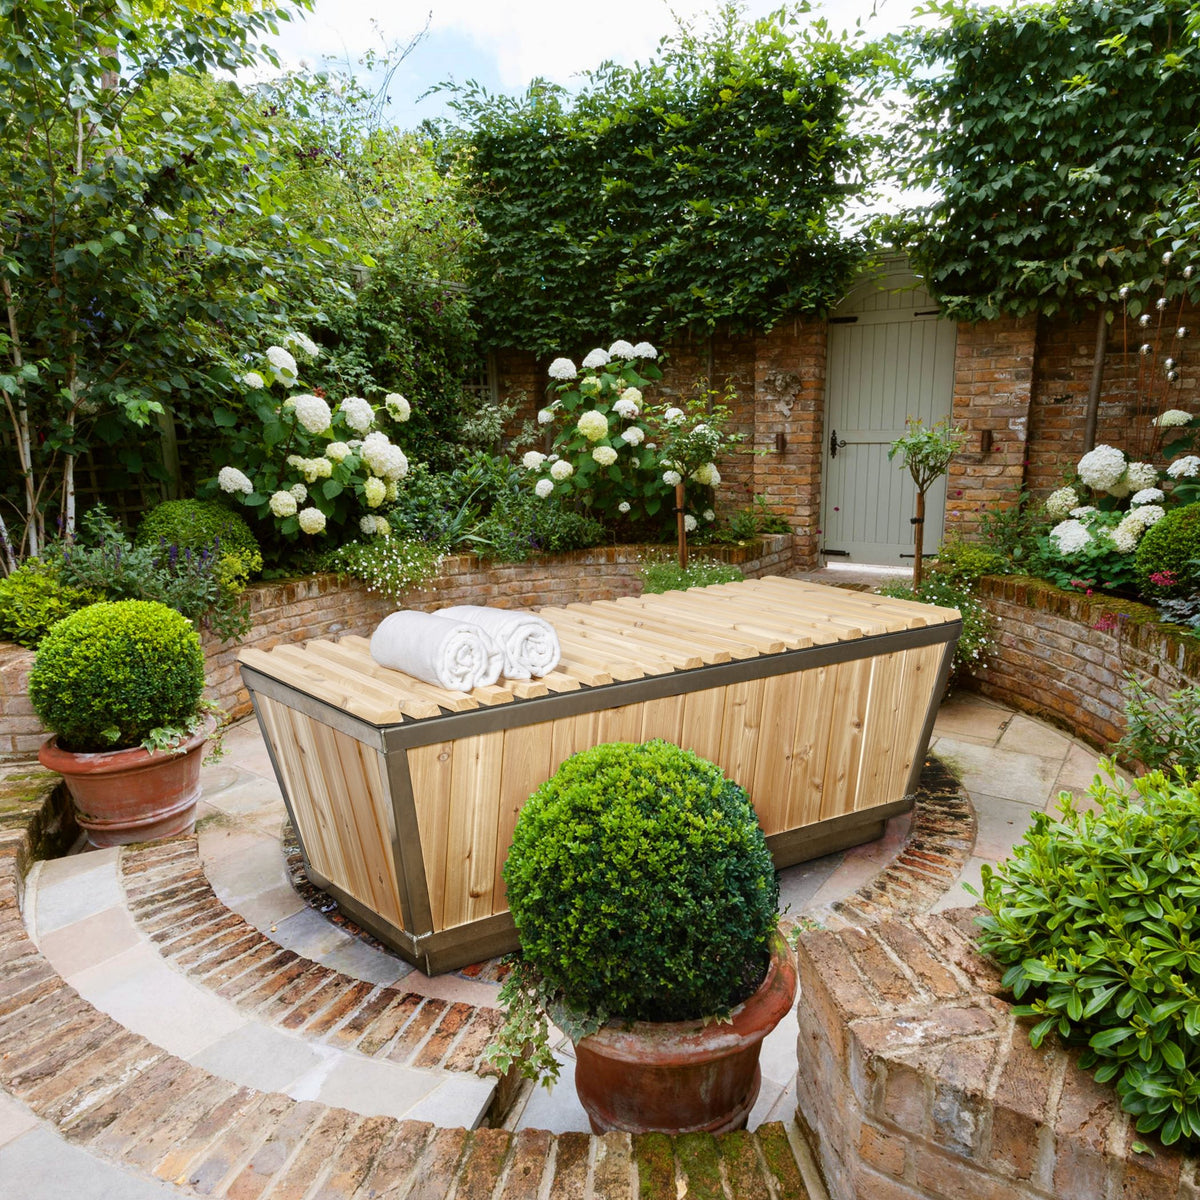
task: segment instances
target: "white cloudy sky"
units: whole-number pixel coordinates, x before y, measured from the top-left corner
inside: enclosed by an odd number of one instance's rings
[[[312,14],[284,29],[275,45],[287,61],[320,65],[325,56],[353,63],[367,47],[406,42],[429,22],[428,34],[399,69],[392,83],[390,114],[399,125],[408,126],[443,112],[443,101],[435,96],[418,103],[421,92],[450,76],[459,81],[474,78],[492,91],[517,92],[538,75],[570,86],[573,77],[609,58],[626,63],[649,58],[660,39],[676,28],[672,12],[689,21],[717,9],[718,0],[606,0],[602,3],[582,3],[577,0],[365,0],[317,0]],[[837,28],[851,30],[860,20],[871,35],[909,24],[915,0],[818,0],[813,9]],[[779,7],[780,0],[745,0],[747,15],[760,16]]]

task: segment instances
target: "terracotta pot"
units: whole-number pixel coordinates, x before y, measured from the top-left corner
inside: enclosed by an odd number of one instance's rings
[[[578,1095],[595,1133],[617,1130],[639,1133],[724,1132],[744,1127],[758,1095],[761,1079],[758,1060],[762,1041],[792,1008],[798,980],[793,955],[779,932],[772,935],[770,967],[760,989],[731,1012],[731,1022],[612,1022],[577,1044],[575,1080]]]
[[[211,721],[200,731],[168,751],[150,752],[140,747],[95,753],[72,753],[57,747],[57,734],[39,749],[39,762],[63,776],[75,806],[77,819],[92,846],[104,847],[165,838],[192,831],[195,821],[195,808],[200,795],[199,773],[205,744],[213,728]]]

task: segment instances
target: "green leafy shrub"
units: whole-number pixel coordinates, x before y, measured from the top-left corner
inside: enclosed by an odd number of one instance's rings
[[[983,575],[1001,573],[1007,569],[1007,561],[1003,555],[985,545],[956,538],[947,538],[943,543],[930,570],[946,582],[968,588],[974,586]]]
[[[993,627],[992,618],[982,603],[972,595],[969,588],[943,579],[934,574],[925,580],[919,592],[904,584],[888,584],[874,590],[880,595],[958,609],[963,621],[962,631],[954,651],[951,680],[958,678],[985,664],[993,645]]]
[[[1125,695],[1126,733],[1114,747],[1114,751],[1128,756],[1152,770],[1180,768],[1189,779],[1200,778],[1200,687],[1193,686],[1173,692],[1165,701],[1158,698],[1136,677],[1131,674],[1126,677],[1123,689]]]
[[[1052,1032],[1086,1048],[1079,1062],[1103,1084],[1115,1080],[1122,1107],[1135,1116],[1139,1133],[1156,1132],[1166,1144],[1200,1139],[1200,963],[1194,949],[1200,886],[1200,782],[1154,772],[1136,781],[1133,794],[1096,780],[1089,792],[1101,810],[1082,813],[1064,795],[1060,822],[1040,812],[1009,860],[994,870],[983,866],[982,947],[1007,968],[1002,981],[1018,1001],[1015,1013],[1036,1018],[1029,1037],[1036,1047]]]
[[[751,504],[729,517],[725,526],[716,533],[713,540],[723,542],[736,542],[751,541],[768,534],[786,534],[792,532],[792,528],[786,518],[769,508],[764,497],[755,496]]]
[[[689,559],[687,567],[682,569],[674,560],[655,560],[643,563],[639,570],[643,583],[643,594],[652,594],[737,581],[744,578],[744,573],[736,565],[694,557]]]
[[[136,545],[153,547],[175,547],[180,551],[216,551],[221,574],[227,585],[239,590],[262,570],[262,555],[257,539],[244,519],[218,502],[195,499],[165,501],[148,512],[139,526],[134,540]]]
[[[771,857],[747,794],[714,765],[677,746],[658,740],[644,744],[610,743],[573,755],[533,794],[521,811],[503,874],[524,957],[572,1010],[614,1017],[662,1021],[725,1015],[759,986],[768,962],[768,936],[775,926],[778,891]]]
[[[419,587],[434,577],[441,562],[441,556],[435,549],[420,542],[406,541],[393,537],[373,539],[369,542],[353,542],[345,544],[325,554],[318,565],[321,570],[335,571],[356,579],[366,585],[368,591],[379,591],[400,603],[406,590]]]
[[[500,561],[526,561],[536,553],[562,553],[598,545],[606,540],[605,526],[592,516],[568,508],[552,497],[544,501],[528,491],[502,498],[474,530],[475,549],[482,555]]]
[[[10,575],[0,579],[0,640],[9,640],[27,647],[35,647],[55,623],[76,610],[94,602],[99,598],[95,592],[71,586],[61,581],[53,566],[38,560],[29,560]]]
[[[204,681],[204,658],[194,625],[176,611],[156,602],[128,600],[93,604],[59,621],[40,643],[29,679],[30,700],[43,723],[59,734],[62,747],[73,752],[94,752],[139,745],[162,729],[184,731],[196,724]]]
[[[1146,531],[1135,552],[1135,572],[1140,595],[1151,598],[1184,596],[1195,590],[1200,578],[1195,561],[1200,559],[1200,503],[1193,503],[1170,511]]]

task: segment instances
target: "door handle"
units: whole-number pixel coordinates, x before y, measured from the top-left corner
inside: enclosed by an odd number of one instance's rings
[[[847,442],[838,438],[836,430],[831,432],[829,449],[831,459],[836,459],[839,450],[847,445]]]

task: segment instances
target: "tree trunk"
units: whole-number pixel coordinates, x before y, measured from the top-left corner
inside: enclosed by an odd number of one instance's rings
[[[680,568],[686,570],[688,563],[688,554],[685,523],[685,485],[681,482],[675,486],[675,499],[677,523],[678,558]]]
[[[918,490],[916,497],[916,514],[913,520],[914,534],[914,561],[913,584],[914,590],[919,592],[922,582],[923,529],[925,516],[925,490]]]
[[[1108,332],[1107,308],[1102,306],[1098,312],[1092,373],[1087,402],[1084,432],[1084,453],[1091,451],[1095,446],[1101,385],[1102,384]]]

